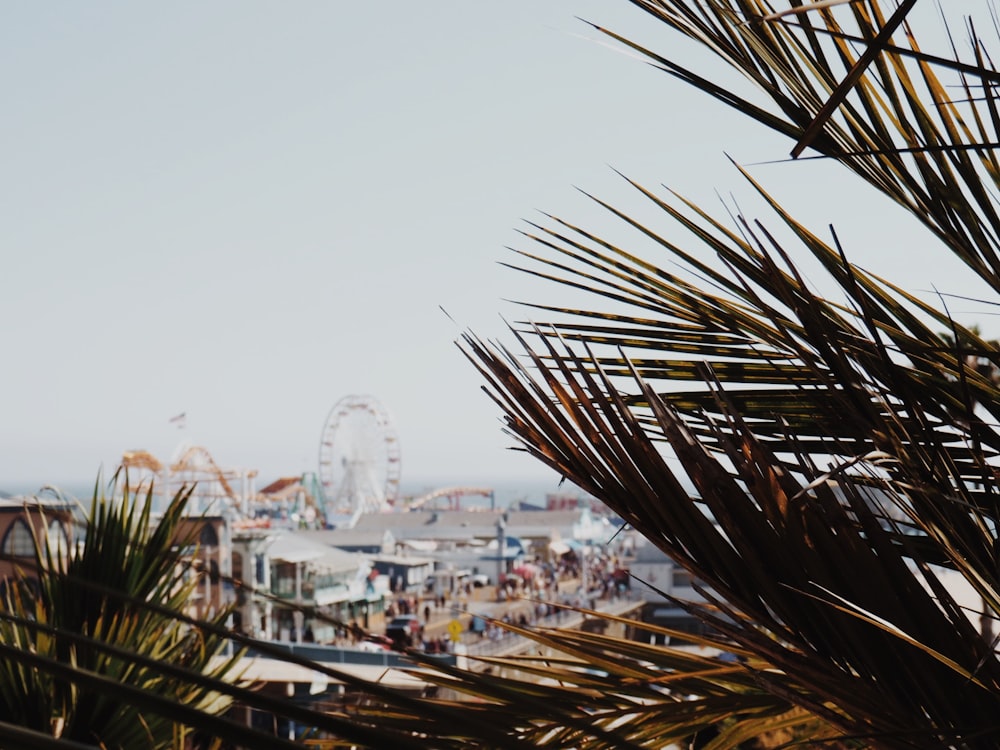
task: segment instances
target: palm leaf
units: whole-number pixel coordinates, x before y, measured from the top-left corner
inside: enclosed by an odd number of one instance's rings
[[[848,251],[809,232],[744,171],[746,177],[800,248],[785,247],[763,224],[736,215],[734,227],[675,195],[665,199],[635,184],[671,224],[666,230],[640,223],[602,201],[594,200],[667,253],[688,273],[666,272],[636,253],[552,216],[552,227],[533,226],[526,235],[541,251],[520,253],[522,270],[592,295],[611,310],[533,305],[552,317],[520,323],[516,336],[528,360],[467,335],[463,344],[522,448],[603,501],[705,583],[709,606],[690,605],[689,610],[768,666],[755,674],[761,686],[840,732],[885,747],[925,747],[934,744],[990,747],[997,732],[990,719],[1000,679],[996,658],[940,578],[938,563],[960,572],[988,605],[996,603],[996,485],[988,461],[998,448],[995,382],[988,372],[970,368],[961,347],[995,358],[994,347],[935,307],[848,262]],[[773,10],[763,2],[698,3],[663,0],[634,3],[715,53],[762,89],[776,107],[770,112],[735,93],[738,87],[694,75],[680,64],[632,44],[656,65],[796,141],[812,137],[810,122],[825,122],[814,147],[854,171],[925,223],[953,254],[996,289],[996,226],[991,188],[996,172],[993,151],[965,147],[996,143],[995,116],[966,116],[973,104],[947,101],[940,73],[955,71],[988,85],[994,72],[925,54],[910,35],[907,50],[887,41],[888,23],[875,2],[852,4],[856,33],[848,35],[832,11],[786,23],[743,23]],[[808,287],[791,259],[803,251],[821,263],[845,301],[822,298]],[[821,110],[847,74],[861,70],[834,109]],[[736,721],[728,736],[751,736],[758,728]]]

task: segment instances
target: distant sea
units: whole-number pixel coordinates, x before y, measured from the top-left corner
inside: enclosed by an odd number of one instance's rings
[[[78,482],[39,482],[35,483],[23,481],[16,481],[10,482],[0,479],[0,497],[34,495],[43,494],[44,488],[51,487],[57,490],[63,495],[69,498],[88,499],[92,497],[94,485],[93,479],[88,483]]]
[[[459,487],[493,489],[492,500],[496,507],[505,508],[518,503],[525,503],[544,507],[547,495],[553,493],[586,497],[579,489],[567,482],[560,486],[558,478],[554,477],[550,480],[542,478],[516,479],[512,478],[498,479],[418,479],[402,481],[400,491],[401,497],[418,497],[437,489]],[[0,497],[38,494],[47,484],[58,489],[65,497],[89,501],[93,494],[94,481],[48,482],[7,482],[0,478]],[[472,495],[460,497],[460,503],[462,508],[490,507],[490,498]],[[258,488],[265,485],[258,481]]]

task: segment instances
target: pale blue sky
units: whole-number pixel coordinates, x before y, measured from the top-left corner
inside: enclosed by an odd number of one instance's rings
[[[258,468],[263,481],[315,469],[323,419],[338,398],[353,393],[372,393],[392,412],[401,441],[404,482],[549,478],[546,470],[508,448],[495,409],[453,342],[466,325],[486,336],[504,335],[501,317],[519,315],[503,298],[539,298],[537,285],[500,266],[522,220],[549,210],[597,230],[609,225],[573,187],[637,204],[611,166],[653,187],[664,182],[712,205],[715,191],[749,194],[723,153],[749,163],[784,157],[789,148],[631,57],[606,46],[576,15],[665,47],[676,39],[623,0],[524,0],[492,5],[471,0],[365,3],[232,0],[225,2],[53,2],[0,4],[0,191],[3,282],[0,286],[0,484],[88,481],[130,449],[143,448],[168,459],[181,438],[205,446],[223,466]],[[868,231],[883,242],[876,263],[915,275],[902,279],[917,289],[948,282],[928,267],[914,267],[912,243],[861,195],[828,197],[828,173],[821,164],[759,167],[754,173],[817,220],[818,229],[835,220],[846,243]],[[179,411],[188,414],[183,433],[167,422]]]

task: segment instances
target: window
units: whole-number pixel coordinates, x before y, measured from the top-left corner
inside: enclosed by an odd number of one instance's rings
[[[218,546],[219,542],[218,536],[215,528],[211,525],[206,523],[202,528],[200,533],[199,542],[202,547],[213,547]]]
[[[265,555],[261,554],[256,554],[254,559],[255,561],[255,580],[257,584],[264,584],[266,581],[266,565],[267,563]]]
[[[35,553],[35,545],[33,536],[27,524],[21,519],[17,519],[14,523],[8,530],[4,538],[2,548],[4,553],[9,555],[21,557],[33,557]]]

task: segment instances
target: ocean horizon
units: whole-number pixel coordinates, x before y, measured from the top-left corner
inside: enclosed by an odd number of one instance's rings
[[[550,479],[536,477],[516,478],[470,478],[452,479],[418,478],[410,480],[404,479],[400,485],[400,496],[404,498],[420,497],[433,491],[446,488],[464,488],[491,489],[493,493],[492,501],[496,507],[505,508],[520,502],[544,506],[547,494],[560,494],[586,496],[580,489],[568,482],[561,482],[554,476]],[[46,481],[34,482],[21,480],[7,481],[0,479],[0,496],[29,496],[42,494],[49,486],[67,498],[86,501],[93,496],[95,480],[84,481],[78,480],[63,482]],[[491,499],[483,496],[467,495],[460,498],[461,507],[489,507]],[[272,480],[257,483],[258,490]]]

